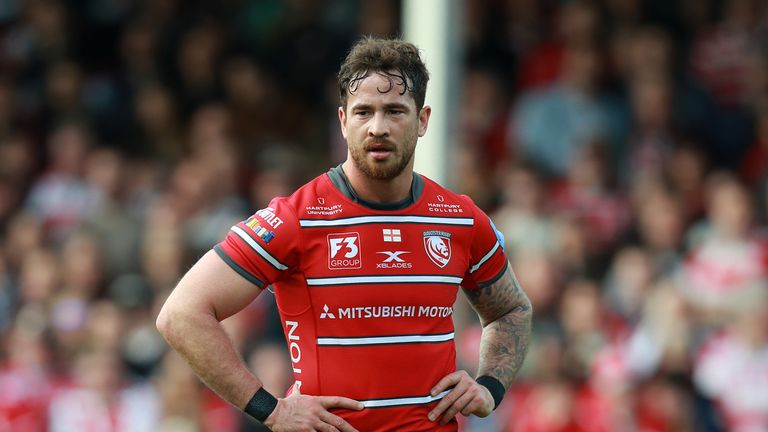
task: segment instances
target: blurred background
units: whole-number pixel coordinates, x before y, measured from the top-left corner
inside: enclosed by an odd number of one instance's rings
[[[470,195],[506,235],[506,251],[535,308],[532,347],[520,376],[491,418],[462,420],[463,431],[577,432],[588,431],[767,431],[768,422],[768,4],[760,0],[468,0],[460,3],[461,80],[453,95],[458,108],[450,170],[454,190]],[[347,151],[338,129],[335,72],[350,46],[361,34],[400,35],[402,3],[392,0],[0,0],[0,431],[248,431],[260,429],[201,385],[179,357],[169,351],[153,325],[159,306],[189,265],[224,237],[231,225],[343,160]],[[264,293],[249,308],[224,323],[237,347],[271,392],[282,395],[292,380],[272,294]],[[458,302],[455,312],[459,368],[476,369],[480,326],[466,303]]]

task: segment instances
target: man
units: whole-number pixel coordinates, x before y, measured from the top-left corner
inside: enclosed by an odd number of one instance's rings
[[[397,40],[363,39],[351,50],[339,73],[341,105],[338,111],[341,129],[349,147],[347,161],[300,188],[289,198],[278,198],[243,222],[233,226],[226,239],[198,261],[181,280],[159,313],[158,327],[173,348],[180,352],[199,376],[221,396],[275,431],[456,431],[456,414],[486,416],[497,406],[524,359],[530,330],[531,306],[510,268],[490,219],[465,196],[456,195],[413,171],[416,140],[426,132],[431,110],[424,102],[428,73],[414,45]],[[277,399],[261,388],[261,383],[242,363],[218,322],[246,307],[268,284],[273,286],[291,357],[296,382],[289,397]],[[455,367],[452,308],[460,284],[484,326],[477,381]]]

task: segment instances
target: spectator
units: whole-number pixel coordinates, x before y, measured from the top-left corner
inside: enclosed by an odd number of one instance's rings
[[[75,124],[66,124],[55,130],[50,136],[47,144],[52,157],[45,174],[33,186],[27,199],[26,208],[43,222],[46,233],[53,240],[61,242],[76,229],[78,225],[100,206],[102,197],[99,191],[89,186],[83,179],[83,171],[85,167],[85,161],[91,145],[87,131],[82,126]]]
[[[575,151],[569,163],[567,176],[563,181],[553,185],[551,189],[552,211],[577,222],[584,229],[589,240],[589,254],[600,255],[616,244],[628,227],[630,218],[627,201],[612,191],[613,177],[610,150],[601,142],[592,142]]]
[[[522,158],[529,160],[550,178],[563,178],[566,174],[569,160],[573,159],[580,149],[597,139],[604,139],[609,145],[610,151],[614,151],[623,131],[623,121],[620,108],[614,100],[604,94],[599,85],[601,70],[601,54],[595,47],[570,48],[565,54],[563,68],[559,81],[543,89],[523,94],[516,110],[511,119],[512,143]]]
[[[697,387],[706,395],[714,399],[722,415],[725,429],[736,432],[747,432],[765,430],[768,426],[768,386],[762,385],[768,368],[768,303],[763,292],[762,298],[756,300],[742,311],[741,315],[731,322],[723,332],[711,336],[699,352],[694,369],[694,376]]]
[[[745,188],[739,181],[728,175],[716,175],[711,178],[707,222],[691,232],[691,249],[682,268],[681,288],[684,294],[702,315],[701,319],[718,324],[723,324],[738,315],[767,289],[768,262],[765,245],[755,234],[753,228],[753,204]]]
[[[156,394],[152,387],[147,384],[126,385],[122,383],[121,367],[116,353],[110,350],[88,349],[77,354],[73,370],[74,386],[58,391],[52,398],[49,413],[49,430],[53,432],[82,431],[95,431],[136,432],[156,430],[159,414],[159,407]]]
[[[516,253],[535,252],[550,253],[554,251],[556,240],[553,235],[554,221],[546,202],[545,186],[533,168],[522,165],[510,167],[504,174],[500,189],[502,194],[502,204],[493,215],[493,219],[498,228],[505,234],[505,243],[506,249],[513,257]],[[526,266],[516,266],[516,268],[522,269]]]

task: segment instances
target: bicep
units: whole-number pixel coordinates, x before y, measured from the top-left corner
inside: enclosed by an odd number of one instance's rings
[[[219,321],[225,319],[243,309],[259,295],[261,289],[241,276],[227,264],[213,251],[209,251],[183,276],[167,300],[168,304],[212,314]]]
[[[466,296],[470,303],[477,313],[480,318],[481,324],[484,326],[517,309],[526,311],[531,308],[530,301],[520,285],[508,262],[504,271],[498,279],[487,285],[481,286],[474,289],[463,289]]]

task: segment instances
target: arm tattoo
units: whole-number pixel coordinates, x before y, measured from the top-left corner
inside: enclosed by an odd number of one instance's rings
[[[474,290],[464,290],[469,301],[479,316],[483,329],[480,350],[480,362],[477,376],[489,375],[498,379],[507,389],[522,365],[527,351],[531,327],[532,307],[530,301],[524,292],[508,264],[502,277],[490,285]]]

